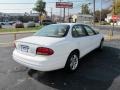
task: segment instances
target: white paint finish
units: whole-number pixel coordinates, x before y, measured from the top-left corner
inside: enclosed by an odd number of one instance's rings
[[[36,44],[39,45],[48,46],[52,44],[54,44],[61,41],[62,40],[66,39],[64,38],[60,38],[46,37],[35,36],[31,36],[29,37],[28,37],[18,40],[19,42],[23,42]]]
[[[71,34],[72,27],[78,24],[73,23],[71,24],[67,23],[67,25],[70,25],[70,29],[67,36],[63,38],[47,37],[33,36],[21,39],[16,41],[16,48],[18,48],[13,51],[13,59],[19,63],[24,65],[30,68],[42,71],[49,71],[58,69],[63,68],[64,68],[65,65],[68,57],[73,50],[78,49],[80,52],[80,58],[84,56],[91,51],[95,49],[100,45],[100,41],[102,40],[103,36],[100,34],[95,35],[91,36],[86,36],[77,38],[73,38]],[[50,56],[40,55],[36,55],[36,49],[39,47],[44,47],[51,48],[54,52],[54,54]],[[20,46],[21,45],[26,45],[30,47],[29,51],[26,53],[21,51]]]

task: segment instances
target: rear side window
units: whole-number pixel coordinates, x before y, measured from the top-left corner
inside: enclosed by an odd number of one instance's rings
[[[87,32],[89,36],[97,34],[93,31],[93,29],[86,25],[84,27]]]
[[[86,32],[85,31],[81,25],[75,25],[74,27],[73,25],[72,32],[72,36],[75,37],[81,37],[86,36]]]

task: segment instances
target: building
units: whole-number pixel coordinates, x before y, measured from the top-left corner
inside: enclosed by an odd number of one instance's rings
[[[82,14],[78,14],[77,17],[77,22],[79,23],[92,24],[93,22],[93,16],[91,15]]]
[[[75,14],[77,15],[72,15],[72,20],[75,24],[75,22],[80,23],[88,24],[92,24],[93,20],[93,16],[92,15],[80,14]]]
[[[108,23],[110,23],[110,22],[112,19],[112,14],[107,14],[107,18],[106,16],[105,21]]]
[[[108,14],[106,19],[105,17],[105,20],[106,22],[111,24],[112,25],[113,25],[113,21],[114,21],[114,25],[120,25],[120,15],[115,15],[109,14]]]

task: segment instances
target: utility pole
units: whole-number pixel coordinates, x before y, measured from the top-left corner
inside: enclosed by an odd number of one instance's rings
[[[93,24],[95,27],[95,0],[93,0]]]
[[[65,7],[64,9],[64,16],[63,14],[64,17],[63,18],[65,23]]]
[[[52,14],[53,10],[51,7],[51,21],[53,19],[52,16],[53,12]]]
[[[102,14],[102,0],[101,1],[101,5],[100,16],[100,24],[101,26]]]
[[[116,0],[113,0],[113,15],[117,14],[115,12],[116,7],[115,9],[116,5]],[[115,20],[113,20],[113,27],[111,35],[113,36],[113,32],[115,28]]]
[[[115,9],[117,9],[117,6],[118,0],[115,0]]]
[[[69,7],[68,9],[68,18],[70,16]]]
[[[70,12],[70,10],[69,12],[70,8],[68,8],[68,18],[69,20]],[[69,3],[69,0],[68,1]]]
[[[62,13],[62,9],[60,7],[60,23],[61,21]],[[59,0],[59,2],[62,2],[62,0]]]

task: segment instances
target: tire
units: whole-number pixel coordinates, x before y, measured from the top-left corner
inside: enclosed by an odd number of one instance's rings
[[[69,56],[68,58],[64,69],[65,69],[65,71],[69,72],[73,72],[77,70],[79,65],[79,54],[75,52],[72,52]]]
[[[99,51],[102,51],[103,47],[103,44],[104,40],[102,39],[98,48]]]

